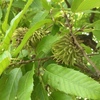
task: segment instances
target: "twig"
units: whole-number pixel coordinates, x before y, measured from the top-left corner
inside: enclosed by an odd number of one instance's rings
[[[71,34],[72,38],[73,36],[74,42],[78,47],[81,51],[83,55],[86,59],[92,66],[95,70],[98,76],[100,75],[100,72],[95,65],[89,58],[87,55],[84,51],[84,50],[80,45],[76,39],[76,38],[73,34],[72,32]]]
[[[47,57],[43,58],[34,59],[26,60],[22,60],[18,62],[12,63],[8,66],[11,66],[23,64],[25,64],[36,61],[42,61],[47,60],[53,58],[51,57]]]
[[[70,7],[71,9],[71,7],[68,1],[66,0],[65,1],[65,2],[69,9]]]
[[[99,53],[90,53],[92,54],[88,54],[86,55],[91,57],[92,56],[99,55]]]
[[[72,24],[70,22],[70,18],[69,20],[65,12],[64,13],[65,17],[70,30],[70,34],[72,37],[74,41],[74,42],[81,51],[86,60],[90,63],[95,70],[98,76],[100,76],[100,72],[95,65],[89,58],[85,52],[84,51],[84,50],[78,42],[72,31]]]

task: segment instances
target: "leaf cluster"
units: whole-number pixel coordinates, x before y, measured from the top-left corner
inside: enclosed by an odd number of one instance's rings
[[[0,100],[86,100],[84,99],[93,100],[99,100],[100,98],[100,61],[99,63],[100,57],[100,39],[99,35],[100,31],[100,22],[99,18],[100,8],[100,4],[99,0],[96,1],[92,0],[1,0],[0,3],[0,62]]]

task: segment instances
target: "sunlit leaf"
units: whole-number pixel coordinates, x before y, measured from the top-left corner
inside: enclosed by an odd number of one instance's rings
[[[91,99],[89,98],[94,99],[100,99],[100,84],[89,77],[79,72],[72,69],[66,68],[56,64],[51,64],[47,66],[45,70],[43,78],[46,84],[48,84],[54,88],[65,93],[78,96],[85,98],[85,97]]]
[[[93,1],[95,0],[74,0],[72,6],[72,8],[71,8],[73,12],[80,12],[88,10],[96,7],[100,7],[100,1],[99,0]]]
[[[14,0],[10,0],[10,3],[8,8],[7,11],[4,21],[2,25],[2,28],[5,33],[8,28],[8,19],[10,11],[13,1]]]
[[[4,53],[0,55],[0,76],[4,70],[9,66],[11,58],[10,55],[11,54],[7,51],[4,52]]]

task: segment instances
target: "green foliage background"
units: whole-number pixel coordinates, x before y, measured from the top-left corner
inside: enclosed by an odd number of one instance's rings
[[[98,0],[94,1],[94,0],[39,0],[1,0],[0,3],[0,100],[83,100],[86,98],[89,100],[100,100],[100,41],[100,35],[99,37],[100,31],[100,1]],[[93,36],[90,36],[92,32]]]

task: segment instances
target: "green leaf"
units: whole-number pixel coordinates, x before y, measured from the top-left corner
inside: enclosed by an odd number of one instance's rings
[[[58,91],[56,91],[52,92],[52,94],[50,96],[51,99],[49,100],[72,100],[74,99],[70,96],[62,92]]]
[[[18,100],[32,100],[30,98],[33,88],[33,81],[34,69],[34,65],[33,68],[30,72],[29,70],[23,77],[22,76],[19,82],[18,89],[16,97]]]
[[[18,1],[14,1],[12,5],[13,6],[17,8],[21,8],[22,9],[24,7],[25,3],[25,1],[21,0],[16,0]]]
[[[38,22],[30,28],[26,34],[25,35],[21,43],[18,47],[14,52],[13,57],[17,56],[18,54],[21,50],[28,40],[33,34],[33,33],[43,25],[46,23],[50,23],[52,21],[48,19],[44,19],[46,20],[42,20]]]
[[[100,20],[97,21],[93,23],[94,29],[93,33],[98,41],[100,40]]]
[[[46,1],[48,0],[41,0],[42,2],[43,7],[47,10],[50,10],[51,8],[50,4]]]
[[[64,0],[50,0],[53,2],[59,3],[60,2]]]
[[[6,32],[5,38],[4,38],[2,46],[0,49],[6,49],[7,50],[9,46],[12,35],[17,26],[24,14],[27,10],[30,5],[33,1],[34,0],[28,0],[28,1],[23,10],[15,16],[12,20],[9,28]],[[15,25],[15,23],[16,23],[16,24]]]
[[[37,55],[37,57],[40,57],[38,58],[46,56],[50,51],[53,44],[55,42],[61,37],[57,35],[53,36],[54,35],[47,35],[49,36],[44,37],[39,43],[36,49]]]
[[[80,12],[91,9],[96,7],[100,7],[100,0],[95,0],[97,1],[93,0],[74,0],[72,4],[72,7],[71,8],[73,12]]]
[[[10,63],[10,57],[11,59],[10,54],[8,51],[5,51],[5,53],[4,51],[2,55],[0,55],[0,76],[4,70],[8,67]]]
[[[36,23],[44,19],[46,19],[44,18],[48,15],[48,11],[39,11],[33,18],[32,23],[31,21],[31,26],[35,25]]]
[[[20,68],[16,68],[14,69],[7,75],[3,76],[0,80],[0,99],[3,100],[15,100],[17,90],[18,86],[19,79],[21,78],[22,74],[21,69]]]
[[[47,92],[44,87],[42,83],[40,82],[38,78],[35,78],[34,81],[34,90],[32,94],[32,100],[49,100],[48,97]]]
[[[0,6],[0,21],[2,17],[2,10]]]
[[[54,35],[58,33],[60,28],[58,25],[54,24],[52,28],[51,34]]]
[[[34,1],[31,5],[30,7],[35,11],[39,11],[43,9],[41,0],[34,0]]]
[[[45,70],[43,77],[45,83],[48,84],[54,88],[65,93],[78,96],[85,98],[94,99],[100,99],[100,84],[91,78],[79,72],[72,69],[66,68],[56,64],[50,64],[50,66],[49,64]]]
[[[92,60],[100,71],[100,55],[95,55],[91,57]]]
[[[8,8],[7,11],[4,21],[2,25],[2,28],[5,33],[8,28],[8,19],[10,11],[13,1],[14,0],[10,0],[10,3]]]

